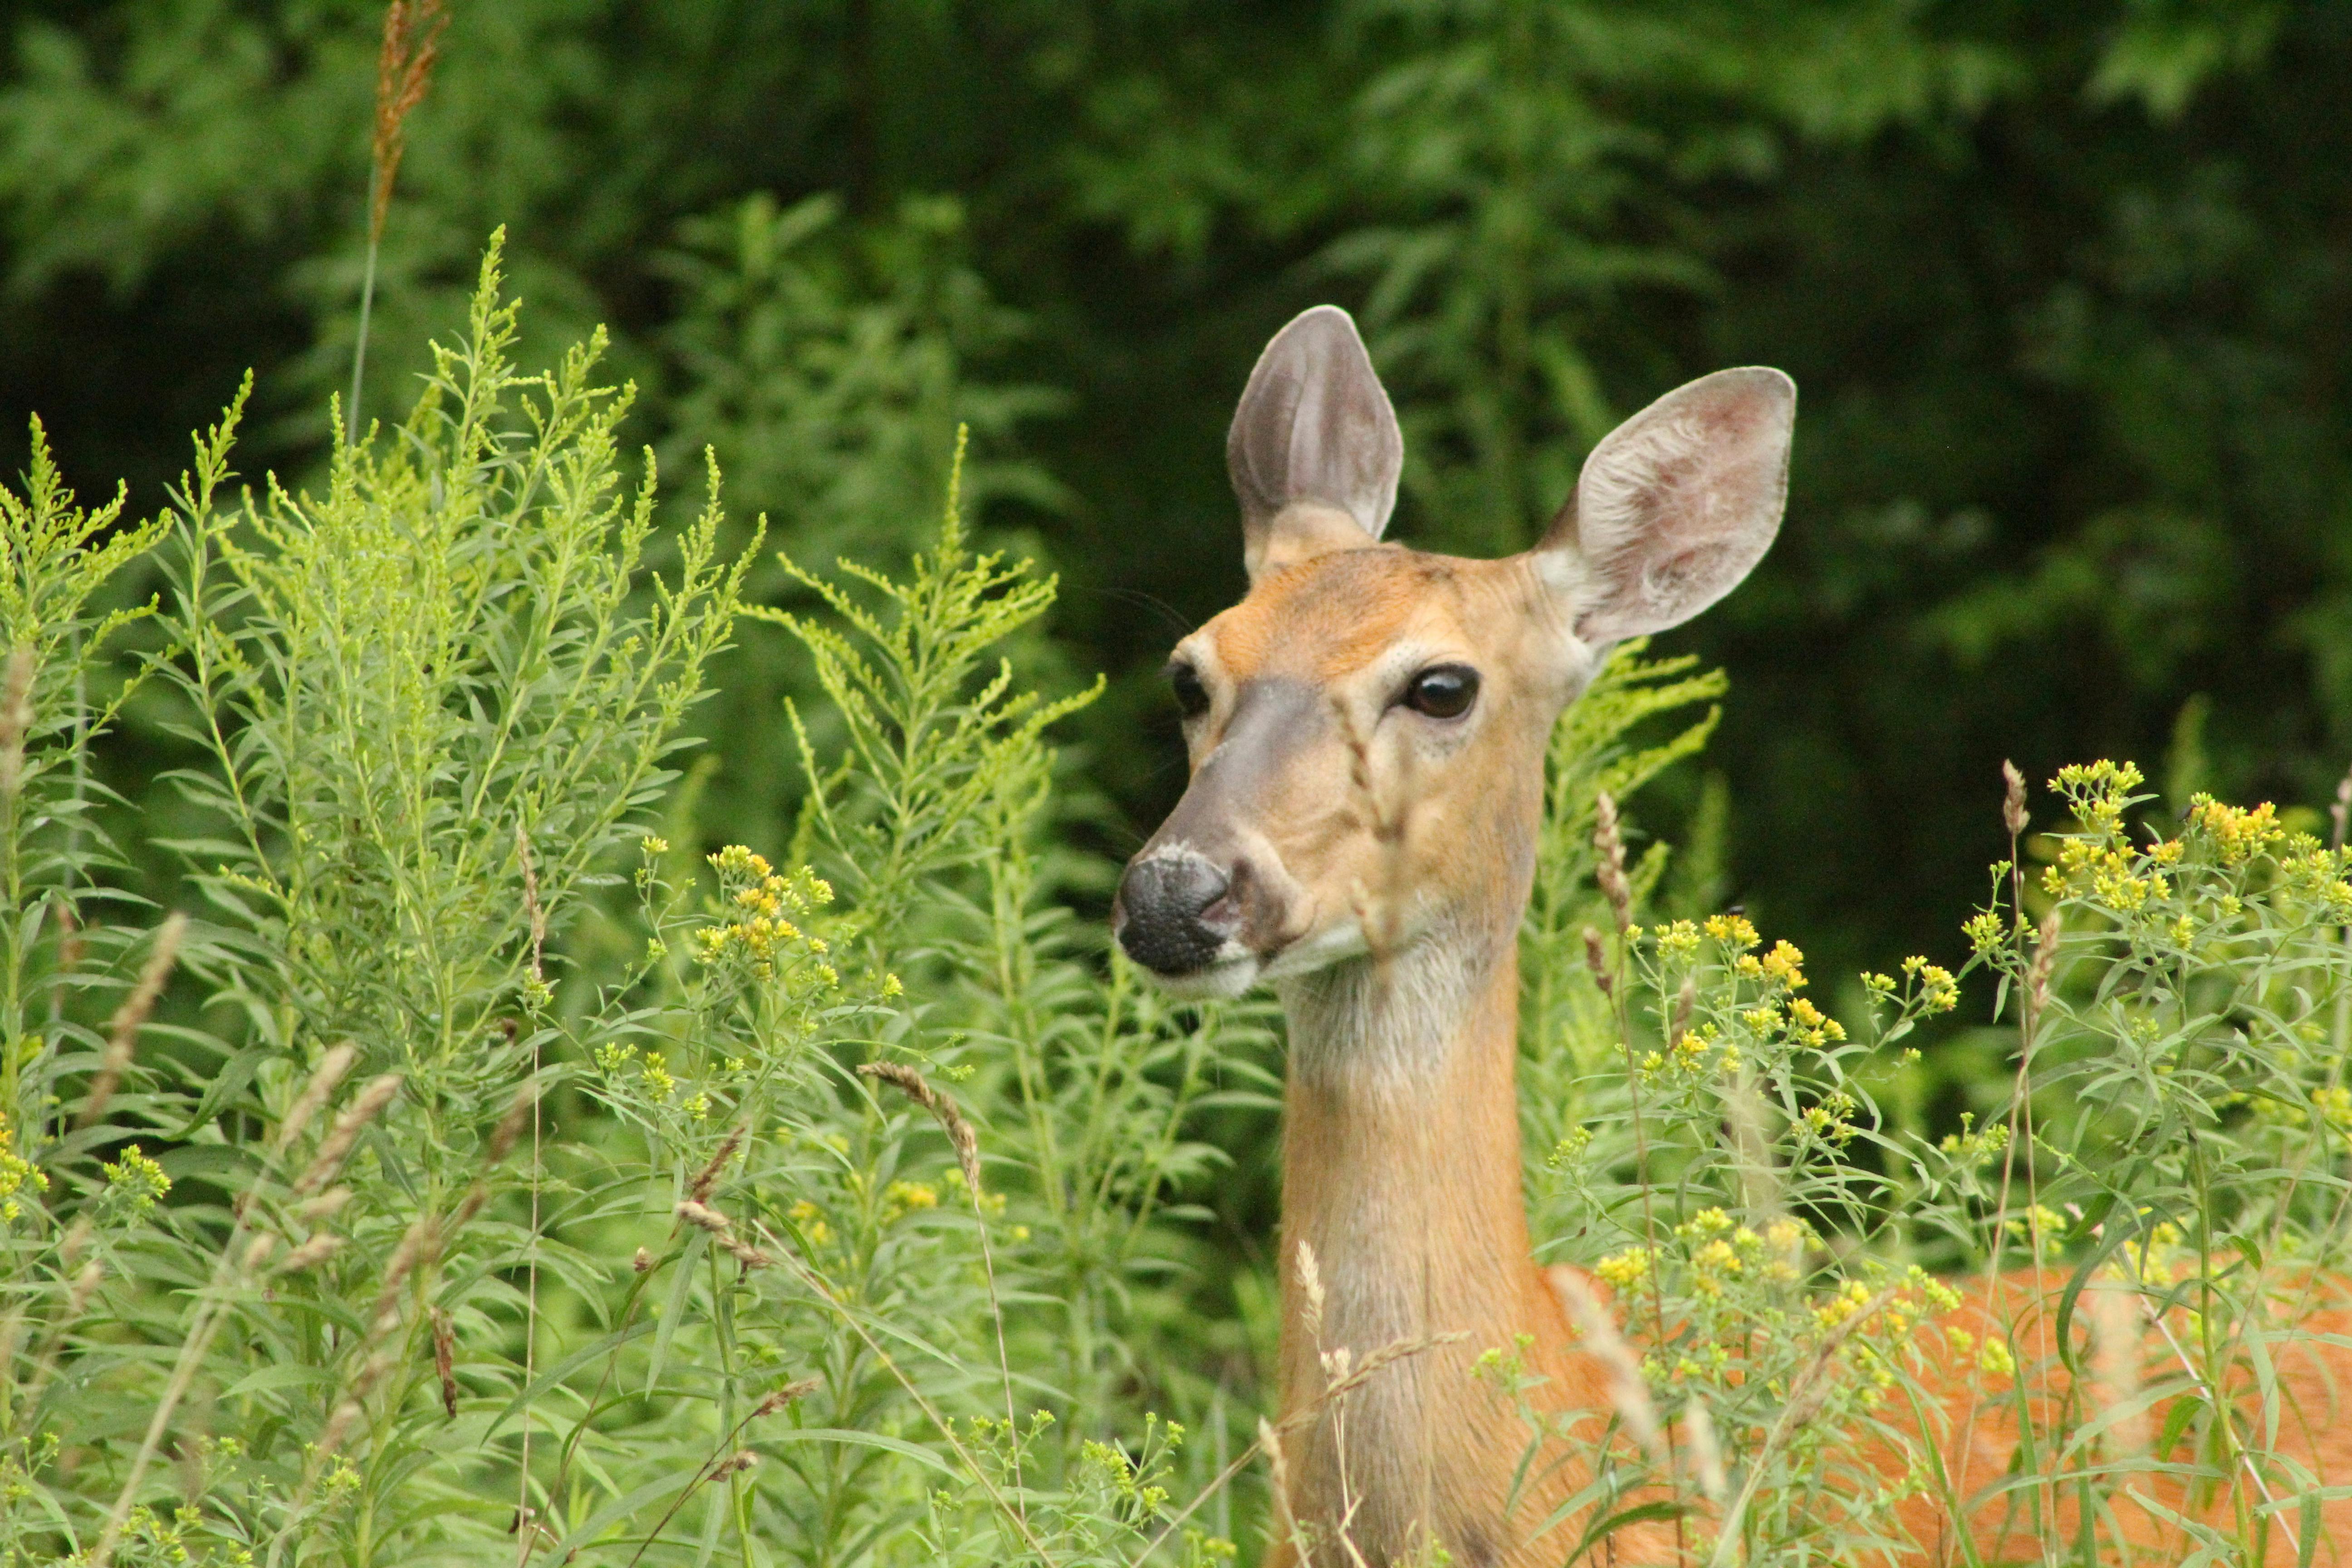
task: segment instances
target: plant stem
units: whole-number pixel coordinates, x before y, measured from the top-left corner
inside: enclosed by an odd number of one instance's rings
[[[380,234],[372,231],[367,248],[354,353],[351,391],[345,411],[345,445],[355,446],[358,438],[363,371],[369,334],[380,247]]]

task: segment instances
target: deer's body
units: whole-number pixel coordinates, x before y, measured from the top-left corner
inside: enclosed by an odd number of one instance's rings
[[[1603,440],[1541,544],[1499,562],[1456,559],[1381,543],[1401,465],[1402,441],[1368,357],[1345,314],[1325,307],[1301,316],[1270,343],[1245,391],[1228,446],[1252,592],[1180,644],[1171,666],[1193,764],[1185,797],[1123,876],[1113,921],[1129,953],[1174,990],[1223,996],[1273,983],[1291,1025],[1285,1110],[1279,1479],[1289,1511],[1272,1562],[1289,1563],[1296,1534],[1328,1563],[1421,1562],[1433,1542],[1465,1568],[1559,1563],[1585,1520],[1529,1538],[1593,1479],[1566,1442],[1531,1448],[1529,1426],[1475,1365],[1486,1350],[1517,1351],[1540,1408],[1606,1413],[1608,1377],[1576,1341],[1531,1247],[1522,1193],[1517,1100],[1517,932],[1530,892],[1549,732],[1614,641],[1678,624],[1730,591],[1769,548],[1780,517],[1795,389],[1778,371],[1727,370],[1669,395]],[[2005,1469],[2012,1442],[2002,1401],[1971,1398],[1958,1384],[1933,1439],[1982,1487]],[[2317,1455],[2340,1438],[2326,1366],[2285,1369],[2308,1408],[2280,1447]],[[1592,1561],[1628,1565],[1673,1562],[1676,1536],[1654,1522],[1618,1531]],[[1969,1523],[1992,1557],[2027,1549],[1994,1509]],[[1956,1528],[1928,1510],[1906,1521],[1938,1562]],[[1384,1347],[1412,1346],[1331,1398],[1330,1386]],[[2319,1474],[2352,1479],[2352,1466],[2314,1459]]]

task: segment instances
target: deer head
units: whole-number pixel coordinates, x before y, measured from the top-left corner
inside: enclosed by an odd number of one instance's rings
[[[1328,305],[1306,311],[1273,338],[1249,380],[1229,434],[1227,463],[1241,506],[1248,596],[1179,643],[1168,667],[1191,754],[1191,784],[1175,810],[1124,871],[1113,923],[1126,952],[1173,990],[1213,996],[1435,940],[1480,949],[1508,942],[1528,892],[1548,735],[1615,641],[1679,625],[1732,590],[1770,546],[1782,511],[1796,391],[1787,375],[1768,368],[1727,369],[1682,386],[1627,420],[1597,447],[1541,542],[1531,551],[1495,562],[1447,557],[1381,542],[1402,467],[1402,439],[1390,403],[1349,316]]]

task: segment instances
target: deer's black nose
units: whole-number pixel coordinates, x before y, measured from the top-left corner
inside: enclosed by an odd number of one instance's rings
[[[1209,918],[1209,912],[1228,891],[1231,879],[1201,855],[1184,853],[1154,855],[1130,863],[1122,879],[1117,900],[1118,939],[1131,958],[1160,975],[1180,975],[1200,971],[1216,959],[1235,923]]]

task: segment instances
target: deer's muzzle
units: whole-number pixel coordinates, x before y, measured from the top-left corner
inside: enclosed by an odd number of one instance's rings
[[[1220,961],[1239,928],[1241,915],[1228,897],[1232,879],[1204,857],[1187,849],[1137,859],[1123,876],[1118,892],[1118,939],[1131,958],[1157,974],[1173,978],[1195,973]]]

